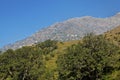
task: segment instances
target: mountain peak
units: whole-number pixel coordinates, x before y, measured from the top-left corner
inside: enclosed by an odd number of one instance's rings
[[[120,12],[118,12],[115,16],[115,17],[120,18]]]
[[[118,12],[117,15],[120,15],[120,12]]]

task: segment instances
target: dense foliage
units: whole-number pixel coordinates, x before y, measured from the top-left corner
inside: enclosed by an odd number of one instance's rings
[[[51,52],[56,49],[57,49],[57,44],[56,46],[57,42],[58,41],[53,41],[55,40],[51,41],[53,40],[47,40],[41,43],[39,43],[35,46],[38,46],[36,47],[42,50],[44,54],[47,54]]]
[[[80,43],[76,45],[73,45],[66,50],[66,54],[63,55],[59,57],[58,61],[57,61],[59,73],[59,80],[100,80],[105,79],[104,75],[111,74],[115,69],[119,69],[120,68],[119,65],[116,65],[118,61],[119,62],[120,57],[117,58],[116,55],[118,55],[119,48],[113,44],[105,40],[103,36],[94,36],[93,34],[89,34],[83,38],[83,42]]]
[[[1,55],[0,58],[0,80],[6,80],[7,78],[11,78],[13,80],[36,80],[43,74],[44,70],[44,66],[42,58],[41,51],[37,50],[34,50],[30,47],[24,47],[15,51],[11,50],[7,50],[4,54],[5,55]]]
[[[56,48],[53,47],[56,47],[56,41],[46,40],[48,41],[46,41],[42,43],[40,43],[34,46],[29,46],[23,47],[14,51],[11,49],[7,50],[7,51],[0,55],[0,80],[40,80],[45,71],[45,65],[43,57],[44,53],[42,52],[49,50],[49,52],[52,48],[52,50]],[[42,45],[42,47],[45,47],[45,51],[43,48],[42,49],[40,45]]]
[[[5,52],[0,54],[0,80],[119,80],[120,78],[120,48],[112,43],[111,43],[108,41],[102,36],[96,36],[92,34],[89,34],[83,38],[83,40],[72,45],[71,46],[72,42],[61,43],[56,41],[48,40],[47,40],[44,42],[38,43],[34,45],[30,46],[26,46],[19,49],[15,50],[10,49]]]

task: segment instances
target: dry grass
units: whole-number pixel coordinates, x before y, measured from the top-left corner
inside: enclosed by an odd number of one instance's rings
[[[105,33],[105,36],[107,40],[111,41],[117,45],[120,46],[120,26],[118,26],[118,27],[112,30]]]

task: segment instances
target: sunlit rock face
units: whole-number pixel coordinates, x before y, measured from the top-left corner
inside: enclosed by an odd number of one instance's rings
[[[27,37],[27,38],[20,41],[15,42],[14,44],[7,45],[1,50],[6,50],[12,48],[10,49],[15,49],[19,48],[23,46],[31,45],[35,43],[44,41],[48,39],[55,40],[63,41],[76,40],[81,39],[85,34],[93,32],[94,33],[98,35],[99,34],[101,34],[116,27],[120,25],[120,12],[115,15],[111,17],[105,18],[97,18],[89,16],[80,17],[69,19],[65,21],[56,23],[44,29],[42,29],[29,37]]]

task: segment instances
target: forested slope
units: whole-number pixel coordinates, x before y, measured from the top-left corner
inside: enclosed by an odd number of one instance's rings
[[[60,42],[56,41],[48,40],[44,42],[35,44],[36,45],[22,47],[16,50],[12,50],[10,49],[0,55],[0,80],[119,80],[120,78],[120,48],[117,43],[114,42],[113,36],[117,36],[113,34],[111,38],[110,36],[112,32],[109,33],[109,32],[104,35],[99,35],[97,36],[93,34],[92,33],[87,35],[81,40],[64,42]],[[120,36],[120,34],[118,34],[119,30],[117,29],[118,30],[117,35]],[[119,38],[118,41],[119,43]]]

